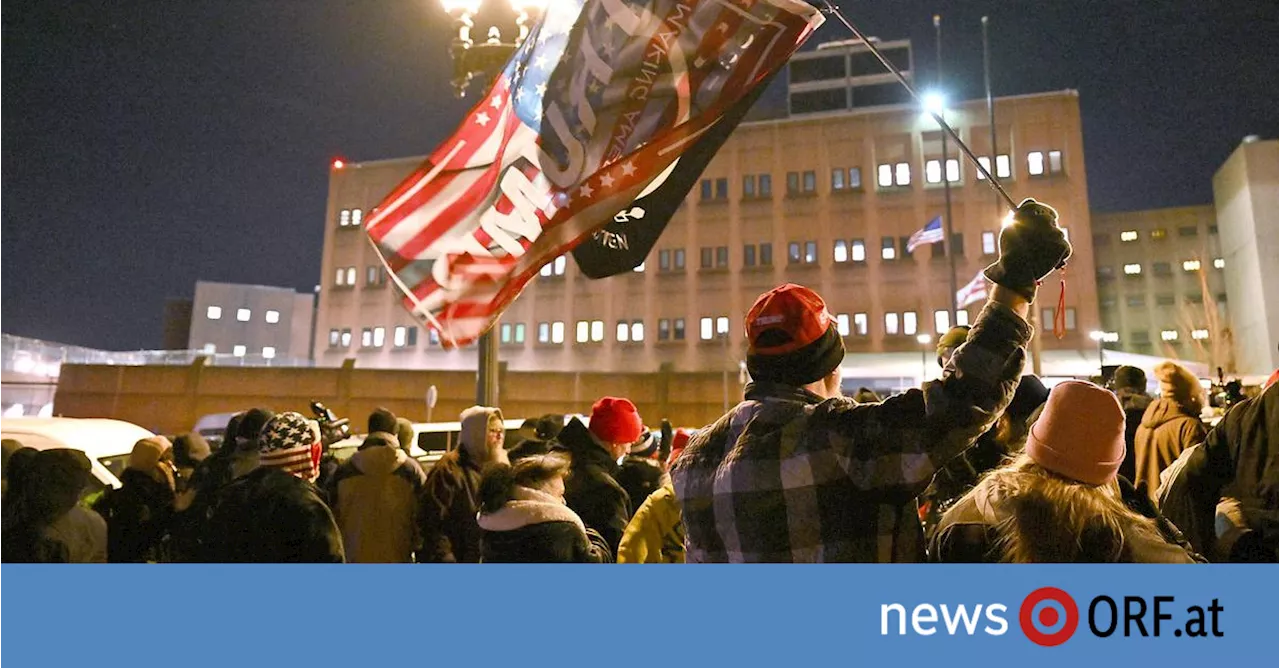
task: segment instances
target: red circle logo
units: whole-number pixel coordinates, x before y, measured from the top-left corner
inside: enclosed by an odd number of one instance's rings
[[[1025,598],[1020,607],[1019,614],[1020,625],[1027,638],[1039,645],[1049,647],[1060,645],[1068,640],[1075,633],[1079,619],[1078,609],[1074,600],[1063,590],[1052,587],[1043,587],[1034,591]]]

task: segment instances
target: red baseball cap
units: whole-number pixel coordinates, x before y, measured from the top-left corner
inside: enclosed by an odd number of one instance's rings
[[[754,379],[775,381],[798,386],[813,382],[832,372],[844,358],[843,342],[834,324],[834,319],[820,295],[806,287],[789,283],[773,289],[759,297],[747,314],[744,325],[748,342],[747,368]]]

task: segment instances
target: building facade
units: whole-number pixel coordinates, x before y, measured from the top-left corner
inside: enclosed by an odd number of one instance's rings
[[[1227,311],[1228,297],[1223,269],[1229,265],[1221,250],[1221,236],[1214,206],[1208,205],[1127,212],[1093,214],[1093,246],[1097,255],[1096,276],[1103,330],[1119,337],[1107,347],[1134,353],[1202,362],[1212,368],[1232,369],[1232,330]]]
[[[307,358],[310,353],[315,300],[314,294],[299,293],[290,288],[197,281],[191,313],[191,323],[187,341],[187,349],[217,355],[229,354],[252,361],[263,360]]]
[[[628,275],[592,281],[579,274],[570,256],[549,263],[504,314],[497,328],[501,359],[513,370],[654,371],[665,365],[677,371],[717,371],[738,376],[745,356],[742,319],[757,295],[781,283],[807,284],[825,297],[847,342],[849,368],[862,358],[898,356],[916,377],[930,372],[933,346],[917,340],[975,318],[980,302],[951,316],[949,264],[943,243],[906,250],[908,237],[945,211],[943,176],[950,182],[957,286],[963,286],[995,258],[1005,208],[952,146],[944,166],[940,129],[915,106],[892,105],[741,124],[705,170],[643,266]],[[361,367],[474,369],[476,349],[444,351],[434,335],[417,329],[362,229],[363,215],[412,171],[421,158],[334,164],[330,178],[315,349],[316,364],[329,366],[353,356]],[[1078,98],[1074,90],[996,99],[998,153],[992,161],[986,102],[966,102],[946,111],[948,120],[1015,197],[1033,196],[1056,207],[1076,249],[1067,282],[1064,338],[1051,336],[1057,281],[1047,280],[1036,309],[1045,351],[1074,351],[1094,358],[1088,332],[1100,327]]]
[[[1242,143],[1215,174],[1213,180],[1215,207],[1221,233],[1221,255],[1225,262],[1224,275],[1227,295],[1232,305],[1233,338],[1236,368],[1240,373],[1268,374],[1278,366],[1278,324],[1277,299],[1278,255],[1280,251],[1277,240],[1280,217],[1278,213],[1278,173],[1279,143],[1275,140],[1261,141],[1251,135]]]

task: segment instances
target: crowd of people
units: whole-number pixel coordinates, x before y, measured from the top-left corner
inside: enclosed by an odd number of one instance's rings
[[[1164,563],[1277,562],[1277,388],[1273,379],[1256,398],[1241,399],[1212,430],[1200,418],[1206,396],[1196,376],[1171,361],[1153,368],[1160,396],[1147,396],[1147,374],[1134,366],[1118,368],[1107,386],[1073,379],[1048,387],[1023,371],[1032,330],[1025,318],[1040,281],[1072,253],[1051,208],[1028,199],[1001,234],[999,260],[985,271],[995,288],[972,327],[956,327],[938,341],[940,379],[883,399],[868,390],[842,396],[840,365],[846,353],[834,319],[817,292],[786,283],[762,295],[746,315],[748,383],[741,404],[699,430],[647,427],[632,400],[602,396],[586,420],[552,415],[526,421],[525,438],[509,448],[500,409],[476,405],[462,412],[457,444],[426,471],[409,453],[414,431],[408,421],[380,408],[369,415],[365,440],[346,462],[326,455],[326,439],[317,423],[296,412],[253,408],[233,416],[216,451],[197,434],[142,439],[135,445],[118,488],[83,503],[91,462],[75,449],[36,450],[4,442],[3,559],[7,562],[570,562],[595,563],[760,562],[1025,562]]]

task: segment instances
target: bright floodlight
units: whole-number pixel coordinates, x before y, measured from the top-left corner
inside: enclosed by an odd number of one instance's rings
[[[512,10],[518,13],[524,13],[531,14],[540,13],[547,4],[547,0],[508,0]]]
[[[441,5],[446,13],[452,14],[456,12],[460,12],[468,14],[475,14],[479,8],[481,0],[440,0]]]
[[[1089,338],[1095,341],[1102,341],[1105,337],[1105,332],[1094,330],[1089,333]]]
[[[927,112],[940,115],[944,112],[946,103],[945,97],[939,93],[932,92],[924,94],[923,99],[924,107]]]
[[[928,334],[921,334],[917,336],[917,340],[921,345],[926,345],[932,342],[932,337]]]

